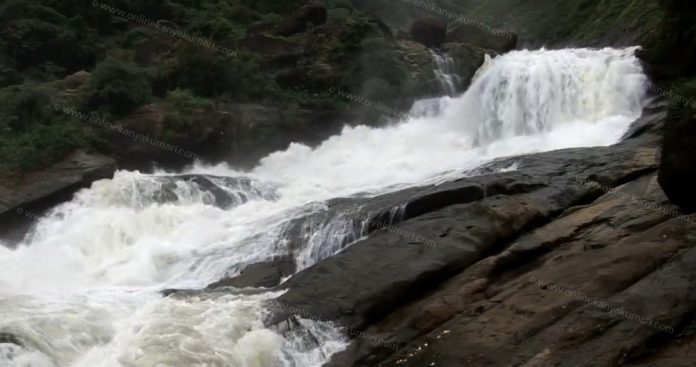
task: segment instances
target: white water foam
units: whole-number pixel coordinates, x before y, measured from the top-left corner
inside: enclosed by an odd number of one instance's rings
[[[159,291],[169,288],[200,289],[224,276],[237,274],[245,265],[285,254],[295,256],[302,269],[338,251],[343,240],[358,236],[348,215],[306,224],[300,232],[300,249],[287,233],[293,219],[324,210],[328,199],[356,195],[369,196],[412,185],[445,181],[495,158],[572,147],[606,145],[616,142],[641,111],[646,80],[632,49],[518,51],[489,60],[466,93],[456,98],[447,97],[414,106],[413,118],[383,128],[347,127],[315,148],[293,143],[287,150],[269,155],[251,172],[238,172],[224,165],[195,167],[186,173],[215,174],[229,179],[211,179],[233,198],[222,207],[214,194],[191,180],[121,171],[113,179],[99,181],[37,222],[32,233],[17,249],[0,248],[0,332],[16,336],[24,345],[0,344],[0,362],[10,366],[265,366],[320,366],[347,341],[336,328],[318,321],[302,320],[302,327],[320,343],[309,343],[299,334],[287,334],[262,325],[267,313],[263,303],[277,296],[277,292],[248,295],[234,293],[162,298]]]
[[[435,75],[443,90],[445,92],[450,96],[454,96],[458,91],[461,84],[461,79],[456,72],[456,64],[453,58],[446,54],[441,54],[431,50],[430,52],[436,67],[434,70]]]

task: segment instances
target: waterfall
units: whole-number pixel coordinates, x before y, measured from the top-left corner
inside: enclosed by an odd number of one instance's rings
[[[466,127],[477,144],[486,144],[499,140],[516,136],[544,134],[563,125],[584,122],[601,122],[611,118],[635,117],[640,113],[644,97],[645,78],[634,56],[635,47],[623,50],[605,49],[601,50],[577,49],[530,51],[515,51],[487,61],[475,78],[471,86],[460,100],[457,107],[447,111],[453,120],[457,115],[467,114]]]
[[[364,235],[364,218],[348,211],[329,213],[328,200],[351,197],[358,201],[402,188],[454,179],[495,158],[571,147],[613,145],[641,113],[646,79],[632,49],[570,49],[558,50],[517,51],[488,60],[464,95],[420,102],[406,121],[380,128],[365,126],[349,127],[313,148],[298,143],[266,157],[250,172],[237,171],[223,164],[212,166],[198,165],[183,173],[156,172],[152,174],[118,171],[112,179],[98,181],[36,222],[29,236],[15,249],[0,247],[0,335],[12,335],[21,345],[0,341],[0,366],[64,367],[145,366],[319,366],[347,345],[347,336],[329,322],[299,318],[298,329],[288,332],[264,323],[270,311],[265,305],[281,293],[260,289],[256,291],[199,292],[194,296],[162,297],[161,290],[172,288],[201,289],[223,277],[238,274],[244,266],[285,255],[294,257],[301,270],[327,257]],[[397,207],[389,215],[396,221],[402,213]]]
[[[434,71],[435,76],[445,93],[450,96],[454,96],[458,92],[461,85],[461,78],[456,72],[456,66],[453,58],[446,54],[441,54],[433,50],[429,50],[436,67]]]

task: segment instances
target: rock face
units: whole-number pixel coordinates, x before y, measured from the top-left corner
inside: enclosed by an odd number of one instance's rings
[[[327,19],[327,11],[325,7],[319,4],[309,4],[302,7],[287,17],[278,29],[278,34],[284,36],[288,36],[306,31],[309,23],[313,24],[315,26],[321,25],[325,23]]]
[[[432,18],[426,18],[424,19],[416,20],[411,27],[410,32],[413,39],[418,42],[428,47],[440,47],[446,38],[447,32],[447,23],[443,20]]]
[[[665,134],[663,144],[663,151],[659,173],[659,181],[667,196],[676,204],[689,212],[696,212],[696,194],[694,190],[696,186],[696,145],[693,140],[696,135],[696,117],[692,108],[688,107],[682,107],[680,113],[674,112],[675,117],[670,119],[665,129]]]
[[[447,42],[463,43],[486,49],[492,50],[498,53],[504,53],[516,48],[517,42],[517,35],[513,33],[500,31],[486,26],[482,24],[474,24],[460,23],[449,32],[447,34]]]
[[[365,206],[381,224],[370,226],[372,233],[335,255],[299,272],[282,286],[288,291],[277,300],[281,306],[272,322],[289,317],[298,310],[317,319],[331,320],[359,332],[346,351],[334,356],[328,366],[616,366],[686,366],[696,356],[690,346],[696,342],[693,330],[696,300],[696,218],[687,217],[668,201],[657,181],[661,129],[666,116],[664,102],[650,106],[624,141],[612,147],[579,148],[504,159],[479,169],[474,176],[431,187],[414,188],[370,199]],[[520,167],[513,172],[499,172],[514,163]],[[400,207],[399,215],[393,215],[393,207]],[[669,353],[685,356],[682,361]]]
[[[89,185],[94,181],[112,177],[116,169],[116,160],[107,157],[82,151],[76,151],[61,161],[48,168],[28,174],[21,178],[19,182],[6,182],[0,183],[0,238],[11,243],[21,240],[27,228],[47,210],[54,205],[71,197],[74,192]]]

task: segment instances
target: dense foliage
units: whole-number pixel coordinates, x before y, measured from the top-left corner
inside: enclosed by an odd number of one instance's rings
[[[27,83],[0,89],[0,157],[0,175],[9,176],[50,162],[71,149],[88,144],[89,140],[84,130],[79,124],[85,122],[77,121],[59,113],[51,107],[49,93],[39,86]]]
[[[117,2],[72,0],[7,0],[0,4],[0,95],[3,101],[0,111],[0,164],[4,174],[17,173],[53,162],[78,147],[92,149],[91,128],[73,117],[58,113],[51,108],[52,102],[68,100],[73,108],[111,120],[126,116],[139,107],[157,100],[162,100],[185,113],[192,108],[211,105],[211,100],[289,103],[296,107],[301,103],[327,106],[324,95],[309,99],[306,94],[281,90],[275,82],[273,67],[264,64],[263,57],[249,52],[240,51],[233,57],[217,52],[214,47],[192,43],[192,38],[214,42],[232,47],[246,35],[246,29],[251,23],[264,20],[280,21],[284,15],[304,4],[305,0],[205,0],[130,0]],[[91,72],[88,83],[77,91],[66,92],[54,83],[80,70]],[[159,59],[139,62],[138,55],[150,51],[150,40],[161,40],[172,47],[172,52],[162,52]],[[164,31],[142,21],[162,21],[171,28]],[[127,13],[141,18],[128,21]],[[182,34],[191,39],[183,40]]]
[[[377,0],[324,0],[329,15],[326,24],[284,37],[275,35],[248,40],[250,26],[283,25],[286,18],[309,0],[135,0],[114,1],[54,0],[5,0],[0,5],[0,117],[0,163],[5,171],[17,173],[52,163],[76,148],[95,149],[93,136],[99,132],[73,117],[57,113],[50,106],[55,102],[66,103],[78,110],[112,120],[128,117],[136,109],[149,103],[167,103],[173,110],[178,122],[168,127],[168,136],[183,136],[188,125],[184,118],[193,110],[209,108],[217,103],[262,103],[280,106],[289,121],[295,121],[303,109],[334,111],[344,109],[350,102],[330,90],[349,91],[362,97],[394,105],[423,91],[423,85],[413,80],[415,62],[397,48],[391,34],[381,22],[366,12],[378,15],[392,26],[405,30],[414,18],[434,15],[432,4],[447,12],[444,17],[452,23],[461,16],[526,32],[528,37],[554,41],[585,43],[638,30],[661,40],[651,53],[656,63],[686,78],[693,74],[693,36],[696,32],[688,15],[662,17],[666,8],[672,14],[691,14],[675,8],[691,4],[677,0],[560,0],[536,5],[524,0],[438,0],[434,2]],[[58,82],[80,70],[92,74],[85,85],[68,90]],[[282,51],[276,52],[249,50],[245,42],[255,47],[264,42]],[[233,57],[216,48],[223,47],[234,51]],[[674,50],[681,50],[680,57],[668,59]],[[427,75],[433,71],[417,70],[415,74]]]

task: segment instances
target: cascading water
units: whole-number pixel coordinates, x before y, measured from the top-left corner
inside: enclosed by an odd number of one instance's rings
[[[631,49],[517,51],[488,61],[464,95],[431,101],[438,109],[417,107],[419,116],[384,128],[348,127],[314,149],[294,143],[287,150],[269,155],[251,172],[237,172],[226,166],[196,166],[184,175],[118,172],[113,179],[99,181],[37,222],[29,236],[16,249],[0,248],[0,366],[255,366],[318,366],[346,345],[346,336],[330,323],[300,319],[298,328],[288,332],[263,324],[269,313],[266,304],[280,293],[257,291],[198,292],[193,295],[163,297],[160,291],[170,288],[201,289],[227,275],[237,274],[245,265],[268,260],[281,255],[294,256],[301,270],[340,250],[342,246],[363,236],[361,218],[346,211],[327,216],[327,199],[356,196],[366,197],[413,185],[439,182],[464,175],[467,171],[495,158],[570,147],[606,145],[616,142],[641,111],[646,79]],[[396,207],[391,214],[396,221],[402,209]],[[8,335],[20,343],[10,343],[2,335]]]
[[[461,78],[456,72],[455,62],[453,58],[446,54],[441,54],[430,49],[430,53],[434,61],[436,67],[434,70],[435,75],[443,90],[448,96],[453,96],[457,93],[461,83]]]

